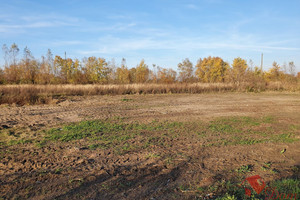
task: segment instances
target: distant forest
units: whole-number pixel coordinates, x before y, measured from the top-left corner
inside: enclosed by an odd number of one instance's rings
[[[267,71],[263,71],[261,67],[255,66],[251,60],[248,62],[244,59],[238,57],[233,60],[232,64],[225,62],[221,57],[212,57],[200,58],[194,66],[188,58],[181,61],[178,65],[177,71],[161,67],[154,64],[150,67],[142,59],[136,67],[129,68],[126,64],[126,60],[122,59],[121,66],[116,66],[115,62],[108,62],[105,58],[97,57],[88,57],[81,60],[68,58],[63,58],[59,55],[54,56],[49,49],[47,54],[39,59],[34,58],[30,50],[26,47],[23,51],[23,55],[20,59],[20,49],[15,43],[9,47],[4,44],[2,48],[4,55],[4,65],[0,69],[0,84],[119,84],[142,83],[157,83],[168,84],[180,82],[187,83],[194,83],[198,82],[209,83],[217,83],[222,82],[226,83],[259,82],[265,82],[276,81],[294,83],[300,82],[300,72],[296,74],[294,62],[290,62],[281,66],[278,63],[274,62],[271,68]]]

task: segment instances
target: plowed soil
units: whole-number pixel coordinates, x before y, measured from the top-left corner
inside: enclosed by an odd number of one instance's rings
[[[53,105],[16,106],[0,105],[0,128],[1,134],[0,159],[0,199],[178,199],[210,199],[227,192],[223,188],[215,189],[211,188],[228,181],[239,183],[243,178],[258,174],[267,182],[285,178],[299,178],[300,154],[300,125],[300,94],[294,93],[273,93],[242,93],[184,94],[106,96],[80,97],[71,97],[64,101]],[[256,129],[267,130],[272,128],[275,135],[277,130],[293,131],[293,141],[284,140],[276,142],[226,145],[206,145],[210,141],[223,136],[219,134],[211,135],[205,140],[187,133],[193,126],[188,127],[176,137],[166,137],[162,145],[158,142],[152,143],[145,148],[130,149],[120,153],[116,152],[113,147],[107,148],[90,148],[90,140],[81,139],[68,142],[58,141],[50,141],[39,147],[35,141],[44,136],[45,132],[51,128],[59,128],[68,124],[88,120],[113,121],[122,120],[122,123],[135,123],[148,124],[154,121],[187,123],[191,122],[207,124],[217,119],[235,117],[249,117],[255,119],[271,116],[276,120],[268,125],[263,123]],[[158,138],[167,131],[163,130],[151,132],[143,129],[139,134],[144,135],[151,134],[151,138]],[[130,145],[140,146],[144,144],[144,138],[127,140]],[[13,138],[24,138],[23,142],[13,143],[6,143]],[[240,166],[249,166],[249,171],[239,173]],[[26,142],[25,138],[29,138],[31,142]],[[267,167],[263,168],[268,162]]]

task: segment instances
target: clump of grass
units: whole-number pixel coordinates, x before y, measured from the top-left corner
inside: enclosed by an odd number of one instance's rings
[[[236,172],[241,173],[247,173],[252,171],[253,169],[253,165],[244,165],[240,167],[241,168],[236,169]]]
[[[283,180],[278,180],[271,183],[270,182],[270,187],[275,188],[279,193],[283,193],[287,195],[288,194],[296,194],[300,195],[300,180],[298,179],[281,179]],[[299,196],[298,197],[299,199]]]
[[[274,135],[270,138],[275,142],[291,143],[299,140],[300,139],[295,138],[293,133],[284,133],[282,134]]]
[[[150,158],[158,158],[161,156],[158,154],[152,153],[148,153],[146,157],[147,159]]]
[[[217,182],[212,186],[211,186],[204,188],[204,191],[209,191],[209,188],[214,187],[212,188],[217,188],[216,193],[218,195],[217,200],[231,200],[248,199],[252,200],[267,199],[297,199],[299,198],[300,190],[300,180],[298,179],[281,179],[283,180],[279,180],[273,181],[267,184],[265,188],[267,190],[263,190],[260,194],[256,194],[252,189],[251,196],[252,197],[249,197],[245,195],[245,191],[243,187],[239,186],[241,181],[239,182],[233,183],[229,181],[223,183],[219,182]],[[273,192],[273,196],[269,193],[268,193],[269,188],[270,190],[269,192]],[[251,189],[251,187],[249,186],[245,186],[249,189]]]
[[[121,101],[126,102],[133,101],[133,99],[132,99],[125,98],[121,99]]]
[[[30,139],[21,139],[19,140],[10,140],[8,143],[9,146],[20,144],[25,144],[34,142]]]

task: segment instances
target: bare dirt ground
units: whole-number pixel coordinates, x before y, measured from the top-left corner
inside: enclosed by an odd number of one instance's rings
[[[295,116],[299,115],[300,109],[300,95],[291,93],[270,93],[261,94],[249,93],[241,93],[197,94],[189,95],[185,94],[161,95],[134,95],[112,96],[76,97],[71,98],[56,105],[42,105],[30,106],[12,107],[5,105],[0,105],[0,126],[17,127],[30,127],[51,126],[68,122],[75,122],[89,119],[105,119],[113,117],[124,117],[130,120],[149,121],[154,119],[183,120],[189,120],[198,119],[205,120],[222,116],[258,116],[271,114],[282,116],[286,115],[291,116]]]
[[[291,142],[273,142],[255,143],[248,145],[203,145],[213,139],[212,135],[206,140],[183,133],[175,137],[164,139],[164,145],[155,144],[143,149],[136,149],[118,154],[110,148],[104,149],[98,148],[94,149],[88,148],[89,141],[83,139],[70,142],[52,142],[39,148],[33,143],[0,146],[1,155],[0,170],[0,199],[105,199],[207,199],[212,198],[225,188],[215,189],[211,186],[219,187],[226,181],[239,181],[243,178],[251,175],[260,174],[266,182],[286,177],[299,178],[300,154],[300,144],[299,140]],[[127,123],[136,122],[148,124],[154,120],[176,122],[200,122],[207,123],[221,117],[227,117],[246,116],[256,118],[267,116],[273,116],[277,121],[270,125],[276,128],[294,127],[293,132],[295,138],[300,139],[300,131],[297,127],[300,121],[300,94],[294,93],[269,93],[237,93],[187,94],[101,96],[85,97],[73,97],[54,105],[41,105],[17,107],[4,105],[0,105],[0,131],[20,130],[27,134],[35,135],[35,139],[41,136],[40,131],[70,123],[86,120],[95,120],[122,119]],[[250,171],[242,174],[235,170],[242,166],[252,166]],[[261,170],[265,163],[272,163],[270,170]],[[130,140],[131,144],[138,145],[144,140]],[[151,133],[151,137],[159,137],[163,131]],[[257,128],[271,128],[264,124]],[[142,134],[149,134],[146,130]],[[219,135],[214,137],[223,137]]]

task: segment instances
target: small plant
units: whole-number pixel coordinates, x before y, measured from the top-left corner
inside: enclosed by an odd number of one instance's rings
[[[242,173],[247,173],[252,171],[253,167],[253,165],[244,165],[239,168],[235,170],[237,171],[235,172]]]
[[[132,99],[125,98],[121,99],[121,101],[126,102],[133,101],[133,99]]]
[[[150,158],[157,158],[161,156],[158,154],[153,153],[149,153],[146,157],[147,159]]]
[[[101,145],[97,144],[92,144],[87,147],[91,150],[93,150],[97,149],[97,148]]]
[[[61,174],[61,173],[63,169],[61,168],[57,168],[54,173],[57,174]]]

